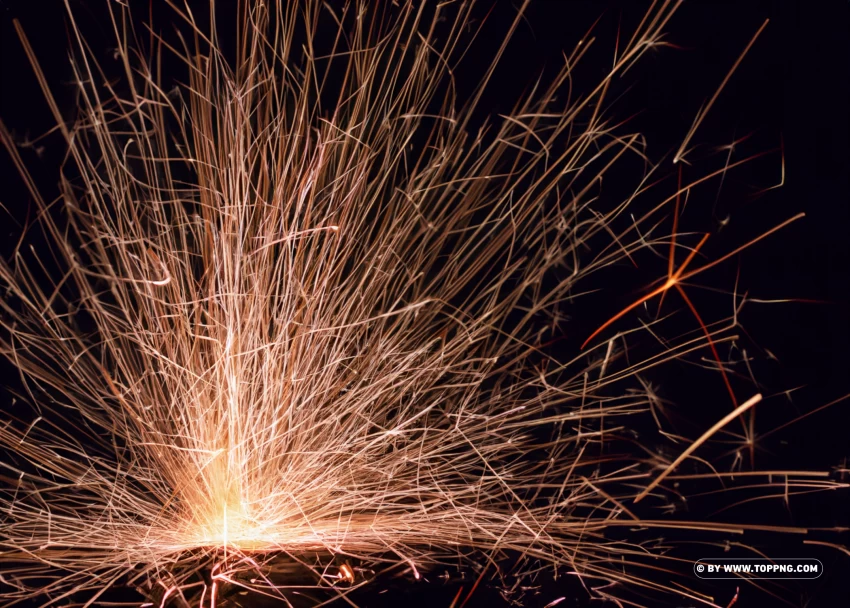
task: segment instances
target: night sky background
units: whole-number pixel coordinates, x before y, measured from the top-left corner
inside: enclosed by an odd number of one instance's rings
[[[694,281],[701,286],[728,291],[736,283],[753,298],[808,300],[777,304],[746,304],[739,319],[746,331],[737,344],[751,355],[759,390],[743,379],[734,379],[741,400],[760,390],[767,398],[758,408],[758,428],[765,432],[850,392],[850,134],[848,130],[850,65],[850,3],[843,0],[786,2],[687,1],[668,24],[666,41],[676,46],[651,51],[609,93],[609,115],[632,120],[625,128],[644,133],[652,162],[664,161],[664,174],[674,174],[671,159],[697,114],[765,19],[771,21],[724,90],[693,139],[695,166],[685,168],[686,179],[717,166],[719,155],[709,156],[712,149],[749,135],[732,160],[760,151],[778,150],[732,173],[719,192],[716,181],[694,193],[682,217],[681,230],[714,233],[703,252],[710,261],[801,211],[808,216]],[[584,91],[610,68],[618,25],[630,35],[648,2],[533,1],[480,105],[490,114],[508,114],[517,98],[541,78],[544,84],[599,16],[592,49],[575,74],[576,92]],[[60,0],[0,0],[0,116],[21,144],[55,126],[11,23],[20,19],[60,107],[69,121],[74,117],[75,100],[65,11]],[[765,438],[756,456],[757,468],[830,470],[835,478],[850,482],[850,401],[845,401]],[[587,286],[603,291],[564,310],[569,318],[554,351],[565,359],[573,355],[590,332],[629,303],[642,288],[666,273],[666,261],[644,252],[636,268],[628,263],[596,274]],[[769,557],[816,557],[824,563],[826,573],[818,580],[789,582],[785,604],[745,586],[735,608],[781,605],[817,607],[850,606],[850,558],[835,551],[802,545],[801,538],[749,535],[744,540],[763,547]],[[719,375],[697,368],[692,361],[664,365],[647,376],[675,406],[677,430],[694,438],[728,410],[728,399]],[[790,513],[779,500],[748,505],[717,517],[725,520],[818,527],[850,526],[850,502],[847,491],[793,500]],[[469,569],[417,583],[408,576],[392,579],[354,597],[364,607],[411,605],[448,607],[461,584],[467,588],[478,575]],[[519,2],[482,2],[478,14],[488,19],[477,42],[456,72],[461,98],[474,87],[502,40]],[[53,134],[20,153],[48,201],[58,195],[58,169],[65,151],[61,139]],[[113,40],[103,1],[68,0],[93,50],[108,66]],[[594,606],[572,576],[541,576],[523,605],[541,608],[559,596],[568,596],[560,606]],[[21,224],[34,207],[5,150],[0,153],[0,201]],[[688,291],[707,320],[720,320],[730,314],[732,297],[705,288]],[[669,339],[696,328],[682,302],[670,293],[662,313],[679,312],[664,328]],[[600,205],[631,192],[635,182],[627,175],[607,178]],[[468,602],[468,607],[507,606],[493,586],[483,585]],[[0,210],[0,254],[9,255],[20,232]],[[725,605],[734,595],[735,581],[715,581],[700,588]],[[730,499],[721,497],[691,504],[689,518],[707,517]],[[17,386],[14,370],[3,361],[0,386]],[[785,186],[760,195],[759,191],[780,182],[780,146],[785,160]],[[662,444],[649,427],[634,430],[647,445]],[[850,534],[810,535],[848,546]],[[717,450],[715,465],[727,471],[732,459]],[[698,538],[715,543],[726,539],[713,534]],[[695,547],[692,558],[705,557],[705,548]],[[0,409],[11,400],[1,393]],[[621,328],[634,326],[634,318],[624,321]],[[137,3],[146,15],[148,2]],[[664,606],[688,606],[674,601]]]

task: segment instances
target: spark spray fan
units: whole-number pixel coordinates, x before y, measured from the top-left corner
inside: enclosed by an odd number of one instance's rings
[[[116,1],[104,9],[115,53],[108,64],[93,51],[76,9],[67,11],[78,110],[74,121],[62,114],[23,26],[14,26],[57,125],[65,154],[55,201],[31,175],[16,135],[0,122],[0,136],[36,210],[0,269],[3,290],[0,349],[22,379],[18,400],[0,424],[0,562],[5,566],[0,596],[11,604],[103,606],[117,589],[137,589],[143,606],[314,605],[334,600],[356,604],[359,593],[387,579],[432,585],[453,579],[451,607],[465,605],[477,588],[496,585],[505,600],[520,601],[543,571],[576,578],[589,598],[615,602],[670,597],[716,606],[688,577],[689,560],[675,552],[680,534],[806,533],[799,527],[688,518],[686,488],[708,479],[760,498],[778,491],[846,491],[847,484],[819,471],[760,471],[754,464],[754,412],[762,398],[730,357],[739,338],[737,319],[707,317],[689,284],[803,217],[795,214],[705,255],[713,237],[682,230],[686,207],[746,165],[777,151],[704,158],[697,143],[710,109],[765,26],[753,31],[670,158],[651,161],[644,138],[607,111],[645,55],[667,46],[665,33],[679,3],[657,2],[626,31],[617,31],[610,64],[593,80],[579,82],[598,23],[562,55],[554,74],[515,94],[511,107],[492,113],[486,100],[529,8],[516,8],[474,81],[465,62],[490,14],[474,3],[305,2],[165,3],[144,13]],[[670,408],[646,375],[676,361],[699,361],[724,394],[706,423],[684,436],[673,432]],[[563,313],[578,299],[593,298],[603,276],[654,254],[664,260],[666,275],[613,313],[579,326]],[[666,313],[635,322],[640,310],[678,297],[690,326],[676,337],[664,336]],[[719,470],[704,453],[727,428],[740,450],[736,471]]]

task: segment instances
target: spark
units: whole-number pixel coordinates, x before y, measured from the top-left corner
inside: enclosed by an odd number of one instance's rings
[[[696,530],[735,534],[750,530],[800,534],[805,528],[649,518],[635,504],[665,480],[733,479],[730,473],[676,474],[675,468],[761,399],[759,395],[732,409],[653,479],[662,455],[630,441],[628,456],[611,455],[638,416],[660,423],[662,401],[639,373],[709,346],[725,379],[713,336],[685,293],[683,284],[799,218],[791,218],[725,255],[692,268],[708,234],[675,266],[681,197],[762,154],[726,164],[652,200],[650,213],[631,212],[665,185],[651,170],[619,204],[596,196],[604,179],[632,160],[646,167],[645,138],[606,116],[610,85],[662,40],[679,2],[655,2],[632,33],[618,31],[613,63],[601,80],[574,86],[575,67],[592,52],[591,30],[577,44],[556,76],[478,129],[475,117],[486,110],[484,92],[524,15],[524,3],[468,99],[456,100],[455,71],[467,51],[464,33],[473,20],[473,3],[396,3],[375,15],[366,1],[343,6],[305,0],[299,3],[240,3],[236,58],[218,48],[216,31],[199,26],[187,4],[167,3],[185,38],[178,42],[135,20],[122,3],[110,4],[120,79],[107,82],[67,3],[80,117],[67,123],[20,23],[14,26],[67,148],[58,204],[40,191],[2,120],[0,138],[39,212],[8,259],[0,260],[0,353],[18,369],[32,416],[5,414],[0,429],[1,466],[16,477],[0,476],[0,564],[5,565],[0,601],[95,604],[112,586],[133,585],[162,608],[175,601],[212,608],[234,589],[276,598],[286,605],[299,588],[288,569],[308,571],[317,588],[353,605],[352,591],[369,583],[360,565],[425,581],[437,566],[488,562],[465,596],[461,587],[450,606],[464,605],[506,554],[522,556],[515,577],[566,565],[596,600],[632,589],[703,601],[685,586],[648,580],[640,567],[677,561],[648,542],[627,546],[605,537],[610,529]],[[552,353],[555,340],[541,345],[540,318],[551,334],[574,332],[576,324],[559,310],[586,291],[589,275],[667,244],[654,213],[675,203],[667,276],[658,286],[600,326],[581,348],[637,307],[676,289],[705,334],[639,361],[626,351],[632,328],[608,340],[604,359]],[[812,471],[742,471],[741,484],[829,491],[847,486]],[[675,157],[677,162],[763,25],[695,121]],[[160,75],[164,61],[185,72],[176,92]],[[27,249],[29,229],[38,227],[48,245]],[[151,49],[135,35],[146,27]]]
[[[700,438],[695,441],[677,458],[651,483],[639,494],[635,497],[634,502],[637,503],[647,495],[683,461],[713,435],[731,421],[747,411],[762,399],[761,394],[756,394],[720,420],[703,434]]]

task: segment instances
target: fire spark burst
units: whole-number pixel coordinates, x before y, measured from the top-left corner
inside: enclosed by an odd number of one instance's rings
[[[85,595],[92,606],[111,586],[147,581],[163,607],[175,598],[212,607],[223,584],[287,599],[293,587],[270,580],[269,563],[282,553],[310,567],[319,587],[358,581],[350,564],[328,569],[338,555],[419,573],[444,559],[510,553],[574,572],[602,599],[616,594],[610,583],[683,596],[713,606],[712,599],[652,578],[656,547],[612,540],[605,533],[614,528],[706,528],[707,524],[641,517],[629,503],[674,476],[652,456],[607,457],[598,446],[618,440],[632,418],[655,412],[652,391],[633,392],[637,373],[729,338],[726,325],[716,324],[646,360],[624,363],[612,340],[604,357],[556,361],[540,338],[538,319],[580,292],[583,278],[651,246],[670,246],[670,255],[696,242],[654,235],[664,209],[699,183],[686,183],[615,237],[610,227],[655,190],[654,168],[620,204],[602,206],[595,196],[602,178],[628,157],[643,157],[641,139],[608,119],[601,110],[609,84],[650,49],[660,46],[675,4],[657,4],[617,50],[610,72],[581,98],[561,99],[589,45],[577,45],[548,87],[539,86],[506,115],[472,130],[492,66],[465,105],[457,107],[452,68],[462,56],[472,5],[426,7],[411,2],[383,10],[356,3],[336,12],[317,1],[282,9],[257,1],[240,5],[236,61],[227,60],[213,31],[200,26],[187,6],[171,8],[195,39],[191,51],[150,33],[151,59],[133,49],[140,34],[124,8],[111,9],[124,81],[119,86],[105,79],[68,12],[78,51],[79,120],[66,126],[46,85],[44,90],[69,149],[58,204],[44,201],[1,122],[0,135],[35,199],[48,248],[30,254],[22,250],[0,265],[0,278],[10,297],[2,302],[2,352],[20,371],[36,416],[26,421],[10,414],[0,430],[5,452],[0,562],[9,564],[7,601],[40,598],[48,606]],[[780,485],[818,490],[836,487],[819,474],[796,473]],[[163,56],[185,68],[183,85],[168,91],[159,74]],[[36,55],[18,30],[38,75]],[[735,531],[748,527],[716,524],[708,528]],[[708,439],[703,435],[674,465]]]

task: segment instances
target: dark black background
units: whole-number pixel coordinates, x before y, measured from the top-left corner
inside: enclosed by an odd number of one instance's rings
[[[767,398],[759,408],[759,425],[764,431],[848,393],[850,362],[850,190],[848,186],[848,92],[850,23],[847,2],[691,2],[685,3],[669,24],[667,41],[680,47],[655,49],[613,89],[610,99],[623,95],[611,112],[624,118],[639,111],[632,124],[647,137],[649,155],[656,163],[666,157],[666,173],[672,172],[671,157],[696,115],[765,18],[771,20],[694,137],[695,158],[752,132],[740,155],[784,146],[785,186],[759,197],[752,194],[779,181],[780,153],[773,153],[735,173],[718,196],[714,184],[690,202],[682,220],[684,229],[715,232],[704,253],[711,260],[801,210],[808,217],[697,280],[700,285],[729,289],[740,271],[740,289],[755,298],[818,300],[746,307],[740,320],[750,336],[739,343],[753,355],[756,375]],[[558,69],[562,50],[569,52],[600,15],[592,51],[575,75],[578,91],[599,78],[610,64],[618,25],[630,34],[648,4],[636,2],[532,2],[481,104],[491,113],[508,113],[520,93]],[[58,0],[0,0],[0,117],[22,143],[55,125],[12,27],[12,18],[21,20],[65,118],[73,119],[75,102],[65,10]],[[758,467],[830,470],[849,466],[850,403],[842,403],[766,439],[757,456]],[[576,302],[559,348],[565,356],[574,352],[590,331],[632,300],[636,290],[666,272],[664,259],[640,257],[638,270],[626,265],[595,277],[605,296]],[[661,369],[653,379],[663,387],[664,396],[679,404],[682,432],[694,437],[715,419],[725,397],[720,379],[707,385],[705,372],[682,363]],[[850,560],[800,544],[800,539],[765,539],[773,554],[820,557],[827,567],[822,579],[796,585],[785,598],[794,606],[850,606]],[[850,506],[845,495],[795,502],[791,515],[781,507],[738,511],[737,518],[782,524],[830,527],[850,524]],[[470,92],[498,46],[517,9],[511,2],[483,3],[479,15],[490,15],[476,45],[457,72],[461,95]],[[384,593],[360,597],[362,606],[428,605],[449,607],[458,584],[418,583],[403,579],[383,584]],[[0,220],[0,251],[7,255],[32,205],[5,152],[0,153],[0,201],[14,216]],[[20,153],[48,199],[56,195],[57,171],[65,150],[59,138],[50,136]],[[103,2],[71,0],[71,5],[96,55],[109,62],[111,37]],[[542,606],[562,594],[570,598],[560,606],[584,605],[577,584],[544,580],[540,595],[528,597],[528,606]],[[698,289],[693,296],[712,321],[728,315],[732,299]],[[742,608],[781,605],[747,587],[737,605]],[[494,589],[478,590],[467,606],[502,606]],[[721,604],[732,598],[732,585],[705,587]],[[680,313],[681,331],[693,330],[693,319]],[[756,390],[736,380],[744,399]],[[832,542],[848,543],[847,535],[832,535]],[[701,172],[697,166],[684,169],[693,178]],[[682,306],[671,297],[666,312]],[[729,224],[719,231],[719,220],[729,216]],[[800,387],[789,400],[781,393]]]

